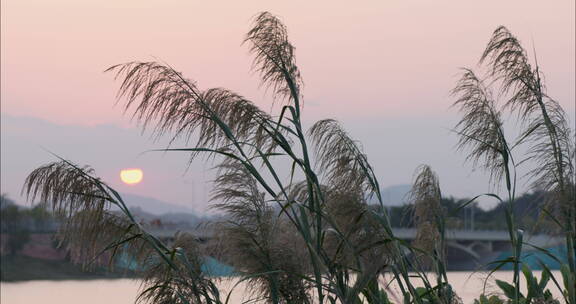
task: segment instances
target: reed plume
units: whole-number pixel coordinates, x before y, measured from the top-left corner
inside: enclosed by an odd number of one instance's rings
[[[255,56],[253,62],[253,69],[260,73],[263,85],[271,89],[276,97],[284,98],[290,100],[299,112],[301,95],[301,87],[303,83],[298,67],[297,67],[294,53],[295,49],[288,39],[287,27],[279,20],[279,18],[268,12],[262,12],[255,17],[253,26],[246,36],[244,42],[250,44],[250,51]]]
[[[465,160],[472,162],[474,166],[480,167],[488,171],[492,182],[496,184],[501,181],[502,177],[509,174],[509,163],[510,159],[509,148],[504,135],[503,124],[500,111],[497,108],[491,92],[475,74],[471,69],[463,69],[463,73],[452,93],[457,99],[452,106],[457,106],[462,114],[462,118],[457,124],[455,129],[459,136],[457,147],[458,150],[471,149]]]
[[[564,111],[558,102],[548,96],[538,64],[531,65],[526,52],[517,38],[506,28],[501,26],[495,30],[479,62],[486,62],[490,68],[490,75],[502,83],[502,92],[510,95],[506,103],[507,107],[514,111],[518,112],[518,116],[525,125],[523,139],[531,145],[529,157],[537,164],[537,168],[530,172],[534,187],[539,190],[549,191],[551,195],[547,199],[547,209],[564,223],[562,229],[571,233],[576,232],[576,207],[574,178],[575,174],[574,167],[575,156],[574,147],[574,134],[570,128]]]
[[[126,97],[127,101],[124,106],[125,112],[133,108],[133,117],[142,124],[143,130],[153,124],[152,131],[155,137],[160,137],[172,133],[172,142],[179,138],[183,138],[188,142],[193,135],[197,137],[196,147],[202,148],[205,154],[208,148],[215,153],[230,146],[234,147],[233,143],[251,143],[241,147],[245,149],[253,148],[268,151],[274,148],[274,142],[269,140],[265,128],[271,119],[270,115],[262,111],[250,101],[235,93],[222,88],[213,88],[201,91],[194,81],[186,79],[178,72],[169,66],[160,64],[156,62],[130,62],[124,64],[112,66],[106,71],[115,72],[117,77],[123,78],[118,94],[118,98]],[[197,155],[200,151],[191,151],[192,158]]]
[[[82,264],[86,267],[92,267],[106,257],[109,261],[109,265],[113,268],[117,255],[124,253],[137,260],[144,271],[144,287],[137,301],[151,303],[207,303],[205,299],[214,299],[215,286],[205,279],[196,270],[197,276],[184,280],[185,276],[175,276],[174,272],[180,271],[181,265],[189,266],[188,262],[199,258],[197,251],[188,251],[185,256],[179,248],[187,246],[178,237],[174,248],[169,248],[149,233],[136,221],[118,193],[99,179],[94,176],[94,170],[89,167],[80,167],[65,160],[61,160],[38,168],[27,177],[23,190],[31,201],[38,199],[50,205],[55,213],[61,216],[64,221],[59,232],[59,238],[67,247],[74,261]],[[203,286],[201,291],[175,289],[165,280],[169,277],[183,288]],[[181,296],[189,297],[192,291],[195,296],[185,301],[180,300]],[[112,207],[116,207],[118,211],[113,212]],[[195,244],[191,242],[188,246]]]
[[[534,185],[538,190],[544,190],[548,192],[545,209],[565,234],[568,252],[568,262],[571,276],[576,278],[576,189],[574,165],[576,155],[574,151],[575,139],[567,121],[565,113],[559,103],[547,94],[542,75],[536,60],[532,66],[526,52],[519,41],[507,28],[500,26],[494,32],[480,60],[481,63],[486,62],[490,68],[490,76],[502,83],[501,91],[509,96],[505,106],[516,112],[526,127],[522,140],[530,144],[529,159],[533,160],[537,167],[529,173]],[[569,286],[568,290],[570,302],[576,302],[576,286]]]
[[[211,199],[212,206],[226,215],[226,219],[214,224],[217,256],[234,265],[245,280],[249,280],[255,294],[272,303],[360,303],[362,294],[369,303],[387,303],[386,292],[380,288],[379,278],[383,271],[390,270],[399,286],[405,301],[423,304],[430,297],[417,290],[410,281],[409,260],[404,253],[412,248],[395,238],[383,205],[377,178],[359,143],[351,138],[336,120],[327,119],[314,123],[306,137],[301,121],[303,83],[285,25],[274,15],[265,12],[257,15],[244,41],[254,56],[253,69],[260,74],[262,85],[271,90],[275,99],[282,99],[284,104],[278,118],[263,112],[253,103],[235,92],[222,88],[201,89],[196,82],[187,78],[167,64],[155,62],[130,62],[110,67],[107,71],[114,72],[121,82],[117,98],[126,100],[124,108],[145,130],[151,129],[154,137],[170,136],[170,146],[163,150],[189,152],[191,161],[201,154],[218,161],[214,192]],[[138,301],[154,303],[223,303],[214,282],[202,269],[204,251],[199,248],[192,236],[179,234],[173,246],[168,246],[151,235],[134,218],[117,192],[96,178],[88,168],[82,169],[65,162],[41,168],[31,174],[26,185],[29,195],[49,201],[71,219],[65,234],[72,247],[90,246],[104,251],[138,247],[131,254],[141,253],[138,260],[145,267],[143,288]],[[466,94],[457,104],[470,116],[458,126],[463,137],[461,146],[472,147],[475,154],[470,157],[501,176],[489,162],[496,159],[507,165],[508,148],[503,137],[499,115],[489,100],[473,92],[473,74],[455,92]],[[273,158],[290,162],[292,170],[282,173]],[[178,138],[193,147],[170,148]],[[369,206],[367,200],[375,195],[380,209]],[[309,156],[308,137],[313,141],[315,157]],[[108,211],[111,206],[119,208],[120,214],[115,217]],[[433,289],[422,272],[417,272],[427,287]],[[470,137],[489,137],[480,144]],[[93,256],[94,252],[81,251],[81,255]],[[109,244],[94,246],[96,240]],[[100,229],[91,229],[94,222]]]
[[[215,225],[216,233],[221,244],[221,256],[250,278],[253,291],[272,303],[309,303],[310,299],[308,294],[309,284],[302,279],[311,269],[306,260],[305,244],[292,225],[284,217],[280,217],[274,209],[270,207],[265,199],[265,194],[259,190],[258,182],[242,164],[231,160],[226,160],[217,166],[218,172],[212,198],[214,208],[224,212],[226,220]]]
[[[350,189],[353,191],[364,191],[369,194],[379,193],[375,176],[365,154],[362,150],[360,143],[352,139],[340,125],[338,122],[332,119],[325,119],[317,122],[310,128],[308,132],[314,144],[315,148],[318,171],[323,172],[324,182],[328,187],[338,189]]]
[[[419,254],[419,258],[425,268],[432,266],[433,259],[437,259],[445,264],[444,231],[444,219],[445,215],[441,202],[441,195],[438,178],[429,166],[423,165],[416,170],[416,176],[411,190],[409,194],[409,198],[412,204],[414,222],[417,228],[417,235],[413,245],[425,254]]]
[[[497,185],[503,180],[508,194],[508,201],[506,211],[506,220],[510,239],[513,250],[513,257],[511,261],[514,269],[514,283],[515,303],[518,303],[520,296],[520,278],[519,274],[520,254],[522,247],[522,237],[523,231],[516,228],[513,209],[516,187],[516,166],[512,153],[513,146],[509,145],[504,133],[501,113],[497,108],[490,89],[469,69],[464,69],[463,75],[451,93],[458,98],[453,106],[458,106],[463,116],[455,128],[459,136],[457,147],[459,150],[470,149],[466,160],[488,171],[492,184]],[[490,194],[490,196],[504,202],[497,194]]]
[[[132,223],[125,215],[111,213],[110,208],[113,204],[120,207],[102,182],[93,176],[94,170],[89,167],[81,168],[67,161],[62,160],[45,165],[34,170],[27,178],[23,190],[31,201],[37,200],[49,205],[55,214],[59,215],[64,221],[60,228],[58,236],[63,245],[67,247],[73,260],[82,264],[86,267],[93,267],[96,260],[103,257],[104,252],[111,253],[110,260],[120,251],[126,248],[117,243],[119,240],[132,239],[130,246],[140,248],[143,244],[137,240],[140,233],[138,227]]]
[[[175,239],[171,250],[172,264],[166,263],[163,258],[154,252],[148,252],[139,262],[144,269],[142,276],[141,291],[136,300],[137,303],[172,304],[191,304],[220,303],[219,294],[218,290],[212,279],[207,277],[202,268],[204,260],[202,257],[203,253],[198,247],[195,236],[185,233],[179,233],[175,235]]]

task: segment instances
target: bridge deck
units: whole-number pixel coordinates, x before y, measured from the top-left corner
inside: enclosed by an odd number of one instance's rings
[[[508,231],[488,230],[446,230],[446,239],[454,241],[488,241],[492,242],[505,241],[509,241],[509,236]],[[557,243],[559,238],[547,235],[533,235],[525,234],[524,239],[538,246],[545,245],[551,245]],[[413,240],[416,236],[416,228],[394,228],[393,231],[395,236],[401,239],[408,240]],[[169,229],[156,229],[151,231],[152,234],[160,238],[172,238],[179,230]],[[211,235],[205,231],[195,231],[179,231],[193,234],[201,238],[207,239],[211,238]]]

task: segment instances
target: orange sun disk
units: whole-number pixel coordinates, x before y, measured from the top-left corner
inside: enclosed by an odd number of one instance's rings
[[[133,185],[138,183],[142,181],[143,177],[143,173],[141,169],[124,169],[120,171],[120,177],[123,182],[129,185]]]

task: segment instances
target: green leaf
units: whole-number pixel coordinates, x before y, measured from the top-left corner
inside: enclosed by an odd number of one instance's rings
[[[509,298],[510,299],[514,299],[515,297],[516,290],[514,286],[506,282],[500,280],[496,280],[496,283],[499,288],[504,292],[505,296]]]
[[[573,300],[569,302],[574,302],[573,299],[576,299],[576,285],[575,287],[576,282],[574,276],[574,275],[570,270],[569,266],[567,264],[563,264],[560,269],[563,279],[564,283],[565,291],[568,295],[568,299]]]
[[[532,298],[535,297],[539,296],[541,294],[541,290],[539,290],[539,286],[537,280],[534,276],[530,268],[525,264],[524,264],[522,268],[522,271],[526,279],[528,292],[526,296],[526,302],[529,303]]]

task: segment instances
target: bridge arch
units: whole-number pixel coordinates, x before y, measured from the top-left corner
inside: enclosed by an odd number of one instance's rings
[[[449,249],[448,255],[452,256],[456,252],[462,252],[473,258],[474,260],[478,261],[482,258],[481,257],[477,252],[473,250],[472,246],[467,246],[460,244],[457,242],[450,241],[446,243],[447,249],[448,251]]]

